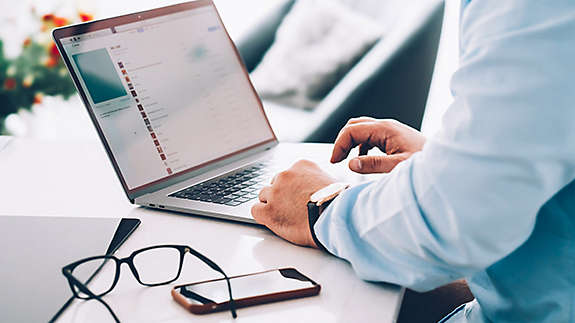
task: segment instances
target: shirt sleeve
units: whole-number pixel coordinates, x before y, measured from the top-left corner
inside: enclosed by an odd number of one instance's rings
[[[359,276],[367,280],[390,282],[421,291],[431,289],[486,268],[507,255],[527,240],[533,230],[538,211],[547,200],[575,178],[575,36],[575,1],[554,1],[552,5],[542,1],[511,0],[507,1],[477,0],[471,2],[462,13],[460,43],[460,67],[452,79],[451,88],[455,99],[444,118],[442,131],[427,142],[423,150],[400,164],[390,173],[379,180],[354,187],[341,194],[326,210],[314,227],[318,239],[333,254],[349,261]]]

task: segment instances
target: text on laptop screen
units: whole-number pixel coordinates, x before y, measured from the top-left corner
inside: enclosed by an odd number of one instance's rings
[[[129,189],[137,188],[273,139],[273,134],[252,88],[214,8],[210,5],[61,39],[62,44],[93,112]]]

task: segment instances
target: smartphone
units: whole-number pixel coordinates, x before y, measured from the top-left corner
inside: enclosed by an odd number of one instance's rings
[[[231,288],[236,308],[244,307],[292,299],[318,295],[321,289],[320,285],[293,268],[284,268],[250,274],[230,277]],[[221,311],[229,309],[229,296],[226,282],[224,278],[176,286],[172,289],[171,294],[175,301],[194,314],[203,314]]]

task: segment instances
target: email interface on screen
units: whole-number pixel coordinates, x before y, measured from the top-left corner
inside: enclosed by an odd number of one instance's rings
[[[273,135],[214,8],[207,6],[62,39],[62,43],[129,189],[133,189],[272,139]]]

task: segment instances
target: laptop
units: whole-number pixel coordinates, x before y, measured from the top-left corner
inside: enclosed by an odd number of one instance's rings
[[[125,191],[130,202],[143,206],[252,223],[251,206],[257,202],[259,190],[268,183],[275,173],[288,167],[298,159],[305,158],[318,161],[318,150],[303,144],[280,144],[273,131],[238,51],[229,36],[214,5],[211,0],[199,0],[132,14],[55,29],[53,37]],[[326,165],[329,157],[324,148],[321,157]]]

